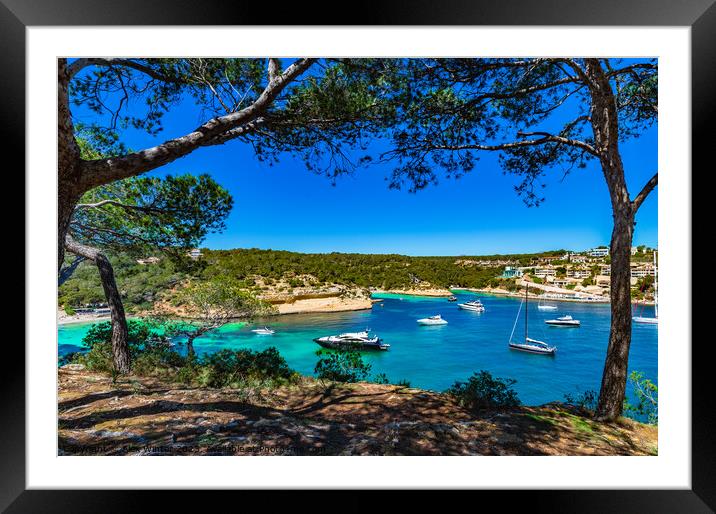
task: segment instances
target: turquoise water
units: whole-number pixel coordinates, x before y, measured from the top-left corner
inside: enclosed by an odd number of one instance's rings
[[[315,337],[369,328],[391,345],[389,351],[364,354],[374,373],[385,373],[391,381],[406,379],[412,386],[440,391],[482,369],[496,376],[516,379],[515,388],[524,404],[538,404],[563,399],[564,394],[592,389],[598,392],[608,340],[610,312],[609,305],[555,302],[559,311],[539,312],[536,303],[529,303],[530,337],[558,346],[556,357],[529,354],[508,349],[507,344],[520,303],[519,299],[481,295],[465,292],[456,292],[460,302],[479,296],[487,309],[484,313],[464,311],[445,299],[391,295],[374,295],[384,300],[370,310],[343,313],[288,315],[257,321],[253,324],[232,324],[194,342],[198,354],[213,352],[224,348],[261,350],[271,346],[277,347],[291,367],[304,374],[312,374],[317,359],[315,352],[320,348],[311,340]],[[629,369],[642,371],[647,378],[657,381],[657,351],[658,329],[655,325],[634,324]],[[81,340],[91,324],[60,325],[59,332],[59,355],[81,350]],[[569,314],[583,323],[579,328],[548,327],[543,320]],[[440,313],[449,323],[441,326],[419,326],[415,320]],[[250,329],[268,324],[277,331],[273,336],[254,335]],[[524,307],[515,332],[515,339],[524,337]],[[653,308],[647,307],[640,315],[653,315]]]

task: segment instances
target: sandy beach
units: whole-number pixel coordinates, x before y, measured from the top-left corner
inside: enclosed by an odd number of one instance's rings
[[[278,310],[278,314],[317,313],[339,312],[371,309],[373,303],[370,298],[353,298],[329,297],[327,298],[300,299],[289,303],[283,303],[275,305]]]
[[[110,315],[79,314],[69,315],[62,310],[57,310],[57,320],[59,325],[90,322],[110,321]]]

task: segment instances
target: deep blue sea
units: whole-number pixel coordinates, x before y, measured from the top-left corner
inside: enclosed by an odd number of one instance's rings
[[[514,387],[523,403],[534,405],[564,399],[565,394],[588,390],[598,391],[608,341],[610,314],[609,305],[560,302],[550,302],[559,307],[558,311],[544,312],[537,310],[537,302],[529,302],[529,336],[558,347],[556,357],[529,354],[508,349],[507,344],[520,304],[519,299],[456,291],[459,303],[479,296],[486,308],[484,313],[465,311],[443,298],[431,298],[400,295],[374,295],[384,300],[374,305],[372,310],[324,314],[285,315],[255,322],[231,324],[194,342],[198,354],[213,352],[224,348],[261,350],[274,345],[286,359],[291,367],[304,374],[312,374],[317,358],[315,353],[320,347],[311,340],[315,337],[369,328],[392,346],[387,352],[364,352],[365,359],[372,364],[372,373],[385,373],[391,381],[408,380],[413,387],[442,391],[458,380],[467,379],[474,371],[487,370],[495,376],[518,380]],[[656,325],[634,324],[630,356],[630,370],[638,370],[657,383],[658,329]],[[59,326],[59,355],[81,350],[81,340],[91,324],[84,323]],[[544,320],[568,314],[581,321],[580,328],[549,327]],[[440,313],[449,324],[440,326],[419,326],[415,320]],[[277,331],[271,336],[254,335],[250,330],[266,323]],[[514,336],[518,339],[524,337],[524,306]],[[647,306],[639,315],[653,316],[653,308]]]

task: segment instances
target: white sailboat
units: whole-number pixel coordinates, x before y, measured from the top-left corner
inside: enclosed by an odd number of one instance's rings
[[[653,324],[658,324],[658,278],[657,257],[657,253],[655,250],[653,255],[654,261],[654,275],[655,279],[654,284],[654,317],[638,316],[633,316],[632,321],[636,323]]]
[[[525,299],[521,302],[508,344],[509,348],[512,349],[537,354],[550,355],[554,356],[557,350],[557,348],[548,344],[545,342],[533,339],[528,337],[528,285],[526,285]],[[523,342],[514,342],[512,341],[523,302],[525,305],[525,337]]]

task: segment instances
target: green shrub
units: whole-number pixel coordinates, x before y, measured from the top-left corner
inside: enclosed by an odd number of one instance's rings
[[[569,393],[564,395],[565,402],[580,408],[592,411],[596,410],[598,395],[596,391],[590,390],[582,392],[578,392],[574,394]]]
[[[390,382],[386,374],[384,373],[378,373],[380,374],[376,374],[373,380],[374,383],[379,384],[389,384]]]
[[[113,372],[113,360],[111,343],[112,331],[112,324],[108,320],[92,326],[85,335],[82,342],[87,351],[73,356],[73,362],[81,363],[89,370],[104,372]],[[128,344],[133,365],[135,369],[137,361],[143,353],[144,360],[155,360],[168,359],[172,362],[176,362],[176,358],[168,354],[169,350],[166,342],[150,323],[144,320],[129,319],[127,323],[128,331]],[[148,355],[159,351],[157,355]]]
[[[517,407],[520,403],[517,394],[511,387],[517,382],[513,379],[494,378],[489,372],[482,370],[469,378],[467,382],[457,381],[445,392],[456,399],[460,405],[474,411],[485,409],[499,409]]]
[[[215,388],[224,387],[238,387],[250,381],[256,381],[273,385],[286,382],[294,377],[295,373],[280,354],[276,348],[271,347],[260,352],[244,349],[235,351],[226,349],[203,357],[197,369],[197,381],[202,385]]]
[[[396,382],[391,382],[388,377],[385,373],[379,373],[374,376],[373,383],[380,384],[390,384],[402,387],[410,387],[410,382],[404,379],[400,380]]]
[[[72,316],[76,314],[76,312],[71,305],[67,304],[65,304],[63,308],[64,308],[64,311],[67,315]]]
[[[361,354],[357,351],[352,349],[334,350],[330,351],[320,350],[315,354],[320,357],[314,369],[314,373],[319,379],[340,382],[357,382],[367,380],[371,369],[371,365],[363,361]]]
[[[161,376],[175,375],[178,370],[186,365],[186,358],[182,356],[167,345],[158,344],[154,345],[148,345],[136,354],[132,363],[132,371],[136,374],[146,376],[163,375]]]

